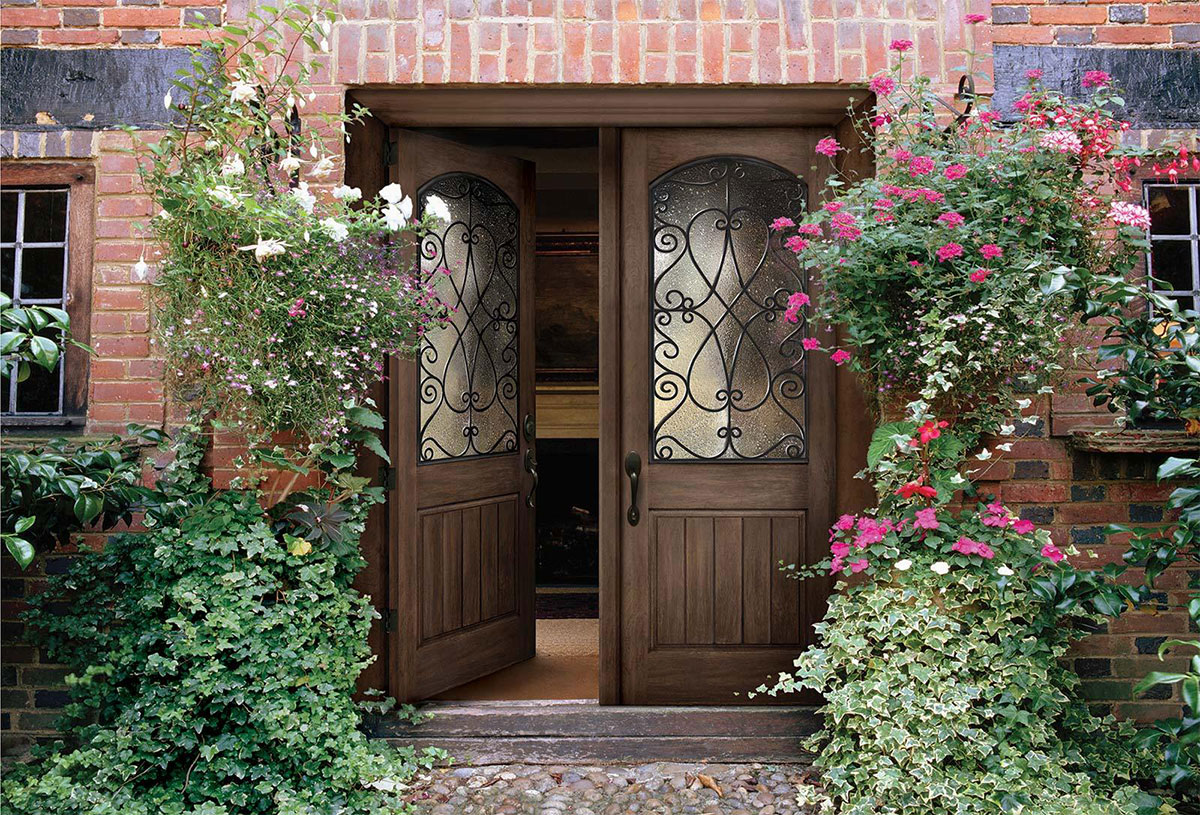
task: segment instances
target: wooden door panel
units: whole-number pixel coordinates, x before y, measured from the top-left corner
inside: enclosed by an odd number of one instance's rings
[[[516,561],[511,543],[516,539],[517,496],[511,494],[480,502],[423,510],[420,514],[422,534],[421,557],[421,620],[422,642],[515,612]]]
[[[834,501],[834,381],[828,356],[802,353],[800,340],[809,329],[782,319],[788,294],[814,284],[769,226],[774,217],[798,214],[825,180],[813,150],[822,130],[622,130],[621,181],[621,450],[636,452],[642,461],[637,501],[641,522],[621,524],[622,702],[638,704],[676,702],[726,704],[748,701],[744,693],[791,663],[823,613],[828,582],[797,582],[779,570],[779,563],[810,563],[820,558]],[[624,483],[622,504],[632,501],[632,488]]]
[[[414,361],[393,363],[393,455],[398,481],[394,512],[399,615],[393,693],[401,701],[416,701],[534,656],[533,514],[525,499],[533,483],[523,464],[534,439],[522,430],[533,411],[533,165],[411,131],[394,131],[399,160],[391,176],[414,200],[417,218],[427,206],[440,222],[422,236],[417,254],[439,297],[451,307],[446,326],[426,333]]]
[[[804,562],[800,553],[805,533],[804,513],[704,514],[653,511],[647,521],[652,527],[651,615],[655,622],[651,648],[708,646],[719,650],[727,646],[800,646],[808,641],[799,625],[807,591],[804,583],[787,577],[775,565],[781,563]]]

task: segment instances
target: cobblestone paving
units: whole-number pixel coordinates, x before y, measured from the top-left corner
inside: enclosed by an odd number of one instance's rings
[[[795,815],[810,811],[796,804],[796,788],[806,768],[798,765],[725,764],[721,765],[656,763],[632,766],[544,766],[516,765],[449,768],[435,771],[413,786],[410,798],[420,815],[622,815],[627,812],[678,815]]]

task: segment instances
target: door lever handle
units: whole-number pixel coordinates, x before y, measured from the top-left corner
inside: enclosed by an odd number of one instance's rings
[[[524,460],[524,470],[532,476],[532,484],[529,492],[525,500],[527,507],[534,508],[535,504],[535,495],[539,481],[537,469],[537,464],[532,446],[536,436],[535,420],[532,414],[526,414],[523,421],[523,435],[527,445]]]
[[[640,512],[638,508],[638,492],[642,460],[636,451],[630,451],[626,456],[624,464],[626,474],[629,478],[631,493],[630,505],[627,512],[628,523],[632,526],[638,525],[640,518]]]

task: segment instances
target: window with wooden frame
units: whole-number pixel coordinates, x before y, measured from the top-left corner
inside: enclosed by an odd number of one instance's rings
[[[0,275],[4,292],[13,298],[14,305],[37,305],[63,308],[69,314],[72,339],[87,344],[90,334],[90,307],[92,280],[94,177],[92,167],[66,164],[6,163],[0,167]],[[89,358],[86,350],[69,345],[53,372],[34,366],[31,375],[21,383],[11,376],[0,394],[0,417],[4,427],[55,426],[81,425],[85,421]]]
[[[1179,302],[1181,309],[1195,309],[1200,307],[1200,180],[1166,183],[1146,182],[1143,187],[1146,206],[1150,213],[1151,226],[1149,232],[1151,248],[1147,258],[1147,272],[1155,279],[1152,284],[1156,291]]]

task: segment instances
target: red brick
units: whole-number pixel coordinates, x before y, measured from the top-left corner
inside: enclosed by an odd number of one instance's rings
[[[1200,23],[1200,5],[1194,2],[1189,4],[1151,5],[1147,7],[1147,22],[1153,24],[1190,23]]]
[[[621,83],[637,83],[639,79],[639,72],[641,56],[640,37],[640,32],[638,27],[630,25],[622,25],[618,31],[619,74],[618,78]]]
[[[61,23],[61,15],[58,10],[37,8],[26,8],[6,6],[3,12],[3,22],[5,27],[21,28],[26,27],[58,27]]]
[[[120,383],[98,382],[92,384],[92,399],[103,402],[159,402],[162,398],[162,384],[155,382],[124,382]]]
[[[994,27],[993,32],[993,39],[996,44],[1051,44],[1053,40],[1053,31],[1050,27],[1031,25],[1005,25]]]
[[[1008,503],[1030,503],[1034,504],[1053,503],[1059,503],[1069,500],[1069,488],[1064,484],[1041,482],[1007,482],[1002,485],[1002,492],[1003,500]]]
[[[93,337],[92,345],[96,352],[98,357],[131,358],[144,358],[149,356],[150,345],[148,336]]]
[[[702,81],[709,83],[719,83],[724,80],[725,52],[723,29],[717,26],[710,25],[704,27],[701,32],[702,42],[703,73]]]
[[[1145,26],[1123,25],[1118,27],[1108,27],[1097,30],[1096,38],[1097,42],[1120,44],[1138,44],[1167,43],[1171,41],[1170,29],[1161,27],[1149,25]]]
[[[119,39],[119,32],[113,31],[82,29],[52,30],[44,30],[41,34],[41,43],[46,44],[71,45],[100,45],[116,43]]]
[[[1030,24],[1035,25],[1103,25],[1107,20],[1107,9],[1097,6],[1067,5],[1053,5],[1049,6],[1030,6]]]
[[[173,8],[148,8],[124,7],[105,9],[102,14],[104,25],[125,28],[166,28],[179,26],[181,22],[181,11]]]

